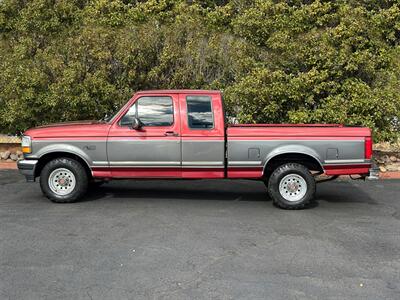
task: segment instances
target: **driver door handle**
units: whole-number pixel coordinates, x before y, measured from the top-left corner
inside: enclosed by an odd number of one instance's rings
[[[164,135],[167,136],[178,136],[179,134],[173,131],[166,131]]]

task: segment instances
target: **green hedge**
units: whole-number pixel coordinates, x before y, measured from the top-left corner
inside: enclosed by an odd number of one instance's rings
[[[299,1],[245,0],[215,1],[152,0],[148,1],[122,0],[0,0],[0,131],[13,132],[44,123],[78,119],[100,118],[107,112],[124,103],[135,90],[162,88],[202,88],[223,90],[228,112],[244,122],[282,123],[340,123],[371,126],[379,140],[394,140],[399,136],[400,104],[400,4],[396,1],[356,1]]]

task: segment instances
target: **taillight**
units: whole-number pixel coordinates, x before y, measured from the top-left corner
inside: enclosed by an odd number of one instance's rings
[[[371,159],[372,155],[372,138],[370,137],[365,137],[365,159]]]

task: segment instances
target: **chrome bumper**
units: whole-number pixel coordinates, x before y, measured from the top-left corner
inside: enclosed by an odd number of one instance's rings
[[[30,182],[34,182],[35,180],[35,171],[38,160],[21,160],[16,163],[21,174],[25,176],[27,181]]]
[[[379,172],[380,170],[374,163],[371,168],[369,170],[369,176],[367,176],[367,179],[370,180],[375,180],[379,179]]]

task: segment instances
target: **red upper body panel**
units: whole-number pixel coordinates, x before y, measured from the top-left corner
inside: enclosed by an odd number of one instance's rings
[[[32,128],[23,133],[32,137],[33,138],[60,138],[89,137],[106,137],[110,128],[110,124],[105,122],[93,121],[79,121],[75,122],[69,122],[53,124]]]

